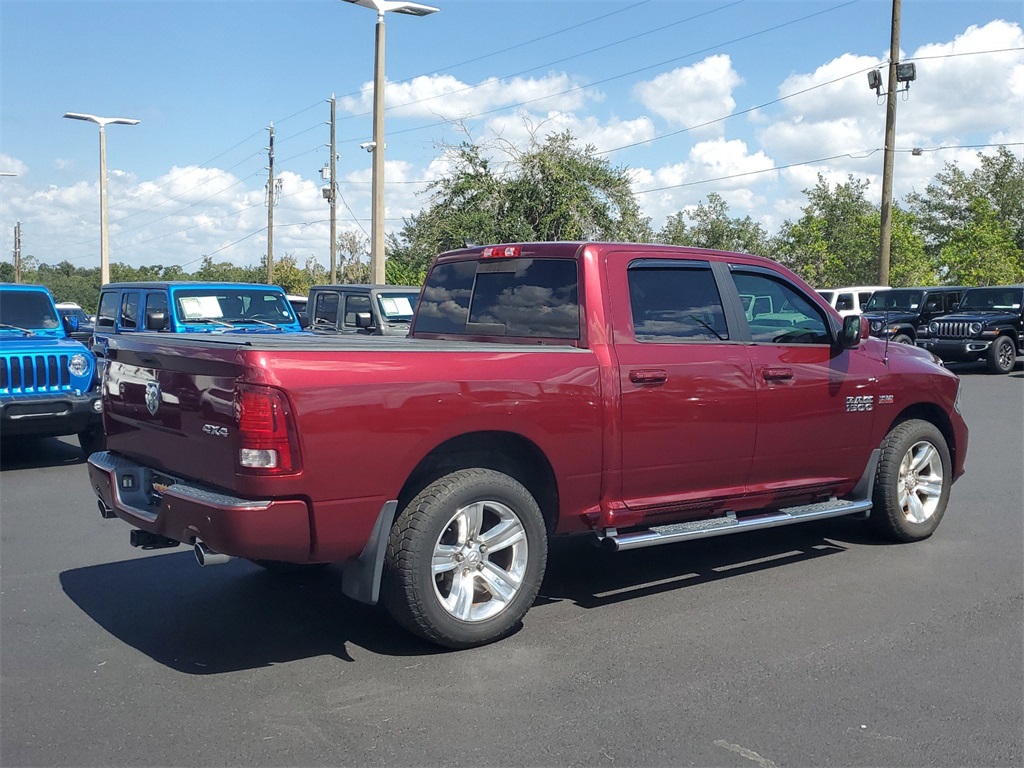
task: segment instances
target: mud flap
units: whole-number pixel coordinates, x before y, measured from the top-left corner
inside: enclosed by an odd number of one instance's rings
[[[394,500],[384,504],[372,530],[368,541],[359,557],[355,560],[347,562],[343,568],[342,591],[347,597],[360,602],[372,605],[378,603],[383,564],[391,528],[396,515],[398,501]]]

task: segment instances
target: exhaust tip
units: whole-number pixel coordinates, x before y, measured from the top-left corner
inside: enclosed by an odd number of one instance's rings
[[[198,564],[202,567],[225,564],[231,560],[232,556],[217,552],[209,548],[205,543],[197,540],[193,550]]]
[[[98,499],[97,502],[98,508],[103,519],[111,519],[116,517],[116,514],[113,509],[107,506],[103,501]]]

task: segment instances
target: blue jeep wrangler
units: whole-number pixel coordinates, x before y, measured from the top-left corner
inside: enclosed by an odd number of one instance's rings
[[[263,284],[178,281],[112,283],[102,286],[95,324],[93,348],[103,366],[110,336],[142,332],[233,334],[303,332],[302,324],[281,287]]]
[[[77,320],[71,317],[60,318],[49,289],[42,286],[1,283],[0,288],[0,433],[5,437],[44,437],[76,434],[86,455],[105,448],[100,395],[97,384],[95,357],[83,344],[70,338],[70,333],[77,330]]]

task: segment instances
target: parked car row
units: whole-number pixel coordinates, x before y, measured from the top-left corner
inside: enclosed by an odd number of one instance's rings
[[[1024,355],[1024,285],[990,287],[934,286],[895,288],[884,286],[859,286],[818,290],[819,294],[842,315],[861,314],[868,320],[871,335],[898,343],[915,344],[929,350],[946,362],[970,362],[985,361],[990,372],[1004,375],[1013,370],[1018,355]]]

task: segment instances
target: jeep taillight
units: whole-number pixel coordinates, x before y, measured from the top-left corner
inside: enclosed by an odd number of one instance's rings
[[[291,418],[291,410],[284,393],[274,388],[258,385],[243,384],[238,387],[235,400],[235,415],[239,440],[238,461],[242,470],[254,474],[282,474],[296,472],[300,467],[300,458]]]

